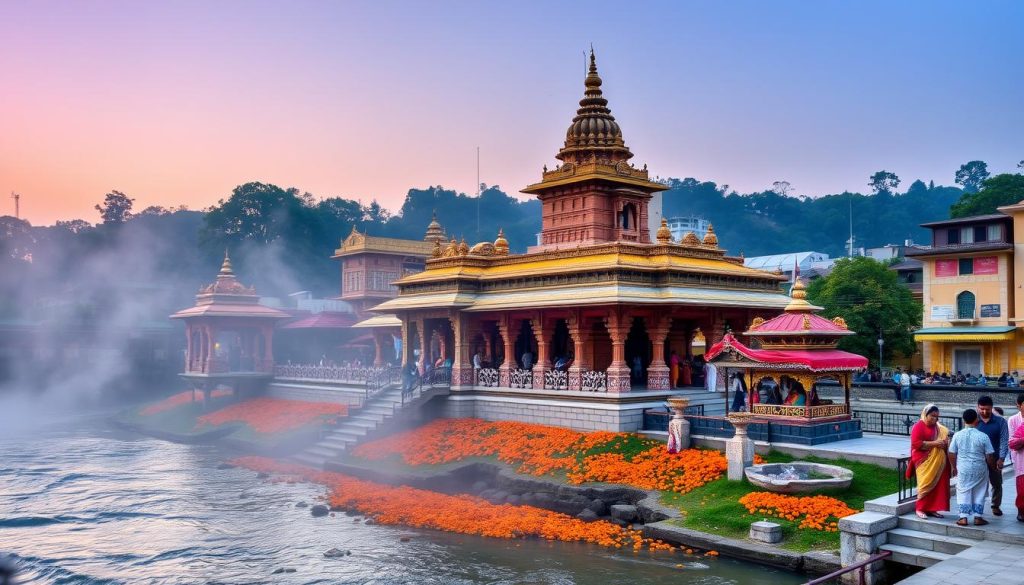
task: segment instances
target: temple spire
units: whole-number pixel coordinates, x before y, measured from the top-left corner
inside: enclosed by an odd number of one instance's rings
[[[228,249],[226,247],[222,265],[218,274],[218,278],[225,277],[234,277],[231,261],[229,257]]]
[[[599,158],[613,163],[630,159],[633,155],[625,145],[620,127],[611,114],[601,88],[602,82],[597,69],[595,52],[591,46],[589,70],[586,76],[584,97],[579,102],[580,107],[571,125],[567,131],[565,145],[556,156],[559,160],[580,164]]]

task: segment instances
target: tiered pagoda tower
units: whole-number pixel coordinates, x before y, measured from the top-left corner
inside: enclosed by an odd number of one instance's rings
[[[648,205],[653,193],[667,189],[664,185],[650,181],[646,165],[640,170],[628,162],[634,156],[625,144],[620,126],[612,115],[601,89],[602,81],[598,74],[595,55],[591,49],[589,71],[585,81],[585,91],[577,113],[567,131],[564,145],[556,156],[562,163],[553,170],[544,169],[541,182],[526,187],[522,192],[536,195],[542,203],[542,221],[541,244],[528,248],[530,252],[615,241],[649,243]]]

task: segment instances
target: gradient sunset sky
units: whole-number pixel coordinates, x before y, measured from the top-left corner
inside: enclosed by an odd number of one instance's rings
[[[583,91],[584,52],[593,42],[606,96],[639,166],[646,163],[654,175],[713,180],[743,192],[765,189],[775,180],[789,180],[800,195],[866,190],[867,176],[881,168],[898,173],[905,189],[916,178],[950,184],[960,163],[984,159],[994,173],[1012,171],[1024,155],[1024,2],[535,2],[61,2],[0,0],[0,215],[14,214],[10,191],[22,193],[22,216],[37,226],[75,217],[97,222],[96,204],[113,188],[136,198],[136,211],[150,205],[208,207],[248,180],[294,186],[321,197],[342,196],[398,209],[408,188],[438,185],[474,193],[477,145],[481,150],[481,180],[513,193],[539,179],[542,165],[552,165]]]

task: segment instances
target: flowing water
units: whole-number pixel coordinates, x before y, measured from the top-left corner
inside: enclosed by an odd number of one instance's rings
[[[32,438],[0,436],[0,554],[18,568],[18,583],[77,584],[110,583],[249,583],[582,584],[784,584],[804,582],[800,576],[753,564],[668,553],[632,553],[576,543],[500,540],[378,525],[368,526],[342,514],[314,519],[298,502],[312,503],[324,490],[314,485],[264,482],[246,469],[217,469],[231,454],[212,446],[181,445],[114,430],[97,418],[37,431]],[[323,553],[332,547],[352,552],[343,558],[325,558]]]

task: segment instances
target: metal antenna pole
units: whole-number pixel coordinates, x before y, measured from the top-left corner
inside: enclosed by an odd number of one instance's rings
[[[15,203],[15,215],[16,219],[20,219],[20,194],[13,191],[11,193],[11,198],[13,198]]]
[[[480,170],[480,147],[477,145],[476,151],[476,155],[477,177],[476,181],[477,207],[477,242],[481,241],[480,216],[480,201],[481,193]]]
[[[853,256],[853,246],[854,242],[853,235],[853,228],[852,205],[852,198],[854,194],[850,193],[849,204],[849,233],[848,252],[848,256],[851,257]]]

